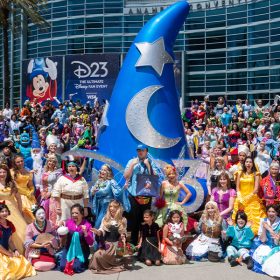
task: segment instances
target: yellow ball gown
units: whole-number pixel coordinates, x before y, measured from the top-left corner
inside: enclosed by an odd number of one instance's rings
[[[4,188],[0,183],[0,202],[6,201],[5,202],[5,203],[8,207],[11,213],[11,214],[8,218],[15,226],[17,231],[13,234],[12,239],[16,247],[21,254],[23,254],[24,248],[23,246],[25,239],[26,230],[27,224],[24,219],[18,208],[17,202],[15,196],[12,194],[11,196],[11,188]]]
[[[28,187],[28,183],[33,180],[33,176],[32,173],[24,174],[18,173],[15,180],[14,180],[16,184],[18,191],[21,196],[22,202],[22,206],[23,214],[25,219],[28,224],[32,223],[34,221],[34,217],[31,210],[32,205],[38,204],[34,195],[34,187]],[[11,173],[14,179],[14,173],[12,170]]]
[[[22,255],[15,257],[10,257],[0,252],[0,280],[17,280],[36,275],[36,272],[29,261]],[[1,238],[0,239],[0,245],[9,252],[9,240],[16,232],[15,227],[11,222],[7,221],[7,225],[0,225]]]
[[[255,175],[254,173],[248,175],[242,172],[240,179],[240,183],[239,188],[240,195],[236,198],[234,206],[234,211],[232,217],[234,221],[236,214],[237,210],[244,210],[248,217],[248,221],[252,221],[252,229],[255,235],[257,235],[260,223],[260,219],[266,217],[266,214],[264,206],[257,194],[252,194],[254,189]],[[256,172],[256,175],[259,176],[259,172]]]

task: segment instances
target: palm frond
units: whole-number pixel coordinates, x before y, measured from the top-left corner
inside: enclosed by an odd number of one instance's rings
[[[7,19],[3,12],[1,12],[2,11],[8,11],[9,13],[9,18],[12,12],[13,13],[22,12],[26,19],[32,23],[42,28],[42,27],[46,27],[50,26],[48,22],[46,21],[42,15],[43,11],[46,9],[47,1],[48,0],[0,0],[0,21],[0,26],[4,24]]]

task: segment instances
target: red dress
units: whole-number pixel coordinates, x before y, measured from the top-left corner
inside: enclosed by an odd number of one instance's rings
[[[261,180],[260,185],[259,196],[264,202],[264,203],[266,206],[274,204],[280,202],[280,182],[279,180],[280,178],[275,182],[269,174],[268,176],[267,176]]]

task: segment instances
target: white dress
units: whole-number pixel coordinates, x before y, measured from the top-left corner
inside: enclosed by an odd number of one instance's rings
[[[280,277],[280,251],[277,252],[273,254],[273,255],[266,259],[262,267],[262,271],[270,276],[275,277]],[[278,247],[277,248],[279,251],[280,249],[279,247]]]
[[[209,219],[203,222],[201,217],[201,219],[199,223],[199,227],[202,232],[201,233],[194,241],[189,244],[186,250],[186,256],[190,259],[192,259],[198,261],[204,258],[206,258],[210,247],[214,245],[215,245],[220,248],[220,239],[218,238],[206,236],[205,228],[207,232],[207,228],[211,228],[216,231],[222,230],[221,229],[222,225],[215,222],[215,223]]]
[[[267,242],[265,243],[260,245],[254,252],[252,258],[253,256],[254,261],[258,263],[262,267],[262,271],[266,273],[271,276],[278,276],[275,274],[277,270],[278,271],[278,275],[279,277],[280,275],[280,261],[276,260],[280,258],[278,251],[279,250],[279,246],[276,247],[276,245],[269,232],[268,231],[266,232]],[[267,217],[261,220],[258,236],[262,236],[261,235],[263,231],[263,222],[267,222],[272,228],[274,232],[279,232],[280,228],[280,219],[278,216],[276,220],[272,225]],[[272,255],[269,257],[267,256]]]
[[[52,197],[56,198],[57,197],[61,197],[62,194],[69,196],[77,196],[82,195],[82,199],[76,199],[74,200],[61,198],[61,208],[62,214],[59,220],[61,221],[65,221],[71,217],[70,209],[73,205],[78,203],[79,204],[83,206],[84,204],[84,199],[88,199],[89,198],[89,194],[88,185],[85,179],[81,176],[80,176],[75,179],[67,175],[62,175],[57,181],[54,186],[54,188],[52,192]]]
[[[257,157],[256,157],[254,161],[256,166],[258,166],[260,173],[263,174],[268,170],[272,161],[271,157],[268,154],[261,152],[258,151]]]

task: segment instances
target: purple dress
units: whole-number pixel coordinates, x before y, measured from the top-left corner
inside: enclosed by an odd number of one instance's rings
[[[212,190],[212,195],[215,202],[217,203],[219,211],[222,212],[229,207],[229,202],[231,197],[236,197],[236,191],[233,189],[228,189],[227,192],[221,195],[218,193],[219,189],[217,187]],[[225,219],[229,218],[231,215],[231,213],[228,213],[222,216]]]

